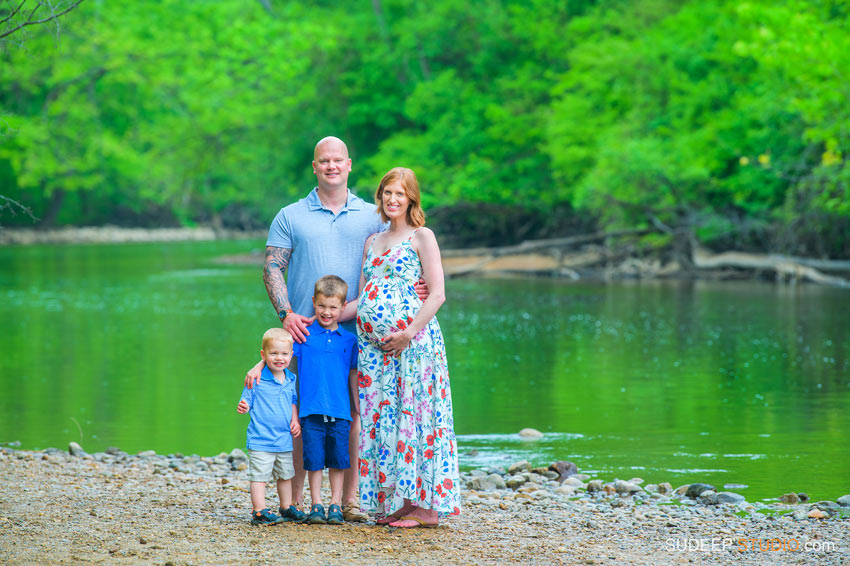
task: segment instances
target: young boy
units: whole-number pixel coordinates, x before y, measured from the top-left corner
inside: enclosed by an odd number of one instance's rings
[[[293,337],[282,328],[271,328],[263,334],[261,355],[265,363],[259,383],[251,389],[245,388],[237,407],[237,413],[244,414],[250,411],[250,421],[247,431],[247,446],[250,457],[249,475],[251,500],[253,508],[251,523],[257,525],[277,524],[286,521],[304,522],[306,514],[293,506],[290,480],[294,474],[292,455],[292,438],[300,435],[301,431],[296,404],[295,375],[287,368],[293,355]],[[273,477],[276,481],[280,504],[280,516],[273,514],[265,505],[265,486]]]
[[[344,471],[349,468],[349,434],[351,423],[352,395],[357,395],[357,338],[337,323],[346,303],[347,283],[337,276],[328,275],[319,279],[314,286],[313,301],[316,319],[308,328],[309,334],[303,344],[295,344],[295,355],[298,361],[301,424],[303,436],[303,463],[308,475],[312,504],[307,522],[311,524],[326,524],[338,525],[344,522],[341,504]],[[331,499],[327,517],[322,503],[321,489],[324,468],[329,468]]]

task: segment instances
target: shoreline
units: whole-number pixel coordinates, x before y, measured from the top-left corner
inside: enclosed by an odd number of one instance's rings
[[[0,486],[0,557],[5,564],[54,563],[63,561],[120,564],[221,564],[286,562],[287,556],[296,556],[299,563],[438,564],[658,564],[698,562],[709,564],[775,564],[779,562],[841,564],[850,559],[846,535],[850,520],[850,494],[837,502],[749,503],[736,494],[714,492],[699,484],[675,487],[668,484],[644,485],[642,479],[593,478],[562,461],[547,468],[532,468],[526,461],[462,472],[462,512],[434,529],[396,529],[352,522],[338,527],[285,524],[272,527],[251,527],[248,519],[247,460],[240,448],[211,457],[157,454],[150,450],[132,455],[115,448],[89,455],[73,442],[68,450],[50,449],[35,451],[0,448],[0,473],[8,480]],[[277,505],[274,490],[268,490],[268,504]],[[808,550],[791,548],[794,544],[809,545]]]
[[[27,228],[9,228],[0,226],[0,246],[21,246],[51,244],[77,244],[98,243],[102,244],[198,241],[210,241],[222,239],[237,239],[266,238],[267,231],[247,231],[224,229],[218,229],[208,226],[189,228],[130,228],[106,225],[93,227],[62,227],[45,229]]]
[[[634,237],[638,233],[628,232],[624,233],[599,233],[525,242],[505,247],[457,249],[448,247],[442,251],[442,263],[447,277],[479,276],[484,277],[537,277],[593,281],[630,280],[770,280],[793,285],[802,282],[850,289],[850,279],[845,279],[843,273],[850,273],[850,261],[737,252],[733,250],[715,254],[696,246],[686,265],[671,257],[671,249],[661,248],[641,252],[633,245],[618,245],[610,243],[620,237]],[[113,226],[87,227],[66,227],[46,229],[24,228],[6,228],[0,225],[0,246],[146,243],[256,239],[266,240],[266,230],[249,231],[224,229],[207,226],[188,228],[129,228]],[[262,264],[262,251],[259,247],[256,253],[220,257],[217,262],[227,264]]]

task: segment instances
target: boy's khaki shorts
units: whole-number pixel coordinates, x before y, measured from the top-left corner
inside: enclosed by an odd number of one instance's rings
[[[249,470],[249,481],[254,482],[267,482],[271,480],[288,480],[294,476],[294,469],[292,452],[268,452],[249,450],[250,463]]]

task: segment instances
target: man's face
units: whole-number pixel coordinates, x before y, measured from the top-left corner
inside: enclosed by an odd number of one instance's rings
[[[347,150],[343,144],[331,141],[323,144],[317,149],[314,161],[312,162],[314,175],[316,174],[319,186],[323,188],[346,188],[351,167],[351,159],[349,158]]]

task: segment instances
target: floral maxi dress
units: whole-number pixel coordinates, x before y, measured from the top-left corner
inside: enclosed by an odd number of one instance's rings
[[[457,447],[454,433],[450,387],[443,336],[435,316],[414,338],[398,358],[384,353],[379,341],[391,332],[404,329],[413,319],[422,304],[413,288],[423,272],[419,258],[409,238],[376,257],[370,245],[363,268],[366,284],[358,301],[357,320],[359,351],[358,370],[361,423],[359,474],[360,508],[386,516],[402,507],[405,498],[424,508],[437,510],[440,516],[458,514],[460,510]]]

